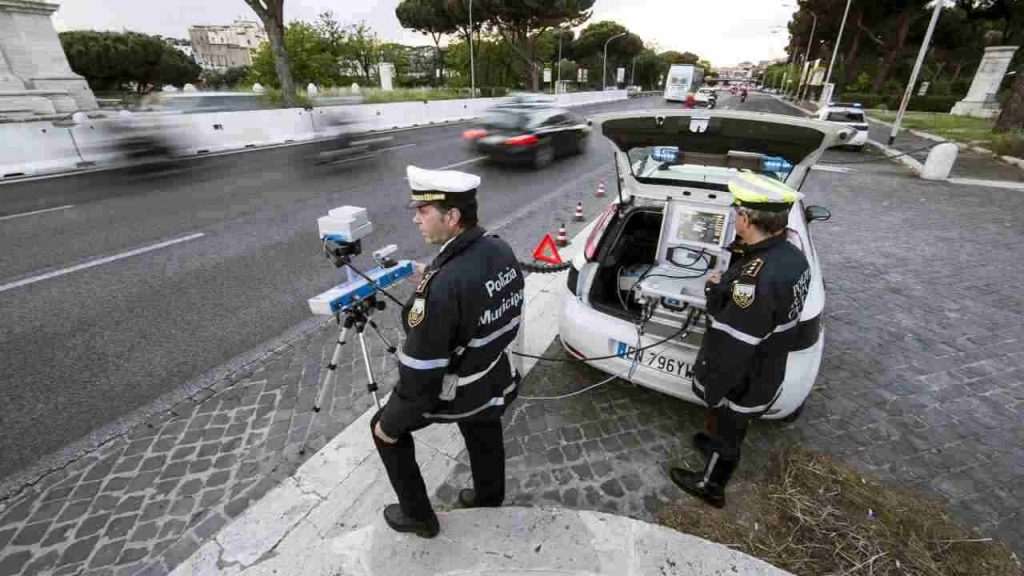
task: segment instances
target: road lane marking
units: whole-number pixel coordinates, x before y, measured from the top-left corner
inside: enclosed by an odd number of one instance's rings
[[[72,207],[75,205],[67,205],[58,207],[39,210],[23,213],[16,214],[5,216],[0,217],[0,221],[22,217],[54,211],[67,209]]]
[[[16,288],[93,267],[141,254],[176,244],[193,240],[205,236],[204,232],[190,235],[106,257],[86,262],[81,264],[35,276],[0,286],[0,293]]]
[[[468,164],[477,162],[483,160],[487,158],[487,156],[480,156],[478,157],[458,162],[434,169],[437,170],[444,170]]]

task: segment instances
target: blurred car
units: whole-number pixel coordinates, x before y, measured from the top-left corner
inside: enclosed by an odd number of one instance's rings
[[[656,112],[624,112],[593,117],[594,126],[615,144],[615,161],[621,178],[619,196],[596,220],[583,247],[573,259],[562,296],[559,324],[560,341],[567,353],[600,370],[637,384],[693,403],[702,403],[693,391],[693,366],[705,332],[703,288],[707,275],[728,265],[725,248],[732,240],[734,225],[727,181],[740,170],[759,173],[799,189],[814,163],[828,147],[851,138],[853,130],[808,119],[750,112],[660,110]],[[790,329],[797,330],[797,343],[789,352],[785,378],[777,398],[762,417],[767,419],[796,418],[816,379],[822,356],[825,335],[820,325],[826,300],[821,270],[808,225],[811,221],[829,219],[828,209],[799,203],[791,208],[786,235],[807,257],[811,273],[809,292],[800,318]],[[690,240],[692,260],[677,263],[671,251],[683,240]]]
[[[626,90],[628,97],[636,97],[640,96],[642,90],[640,86],[627,86]]]
[[[508,163],[528,164],[540,169],[547,166],[557,157],[580,153],[585,150],[590,132],[586,122],[564,109],[555,107],[543,102],[531,103],[513,103],[493,108],[486,113],[479,124],[463,132],[462,137],[470,147],[496,161]]]
[[[820,109],[817,115],[818,119],[827,122],[839,124],[855,129],[857,134],[849,141],[841,144],[841,146],[855,149],[859,151],[863,150],[869,138],[869,126],[860,103],[832,103]]]

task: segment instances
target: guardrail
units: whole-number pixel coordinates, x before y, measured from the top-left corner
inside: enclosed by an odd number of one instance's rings
[[[504,97],[426,101],[322,107],[310,110],[292,109],[228,112],[180,115],[135,114],[124,117],[89,119],[70,125],[58,125],[47,121],[0,125],[0,180],[74,170],[84,166],[109,165],[122,160],[112,145],[120,136],[130,133],[133,123],[144,124],[143,130],[150,130],[173,142],[181,153],[188,156],[326,138],[337,134],[343,121],[347,130],[370,132],[462,121],[478,117],[487,109],[510,99]],[[561,94],[554,97],[556,105],[571,107],[625,99],[626,90]]]

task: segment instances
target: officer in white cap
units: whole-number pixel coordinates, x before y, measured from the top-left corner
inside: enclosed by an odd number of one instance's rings
[[[415,209],[414,219],[427,243],[442,246],[440,253],[425,270],[422,279],[401,313],[406,338],[399,356],[399,380],[386,406],[371,421],[374,441],[399,501],[386,507],[383,514],[390,528],[431,538],[440,530],[417,463],[411,432],[436,422],[457,423],[464,438],[472,467],[473,488],[461,490],[458,499],[463,506],[501,506],[505,493],[505,467],[501,415],[518,394],[519,375],[507,351],[517,340],[522,313],[524,276],[512,249],[503,241],[478,227],[476,195],[480,177],[456,171],[433,171],[410,166],[406,169],[411,190],[409,207]]]
[[[786,240],[786,231],[790,211],[803,195],[775,179],[751,173],[740,173],[728,182],[736,215],[737,241],[730,247],[732,258],[727,271],[720,275],[712,275],[706,286],[708,324],[694,370],[693,390],[708,406],[707,431],[693,435],[693,444],[706,459],[703,471],[690,471],[679,468],[670,468],[670,478],[683,490],[718,508],[725,505],[725,488],[740,459],[740,450],[750,419],[764,414],[776,400],[785,375],[788,354],[802,346],[808,327],[800,325],[800,317],[810,284],[810,267],[801,250]]]

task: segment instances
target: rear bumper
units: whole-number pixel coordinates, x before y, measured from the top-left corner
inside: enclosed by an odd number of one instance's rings
[[[869,136],[869,132],[865,130],[857,130],[855,134],[851,140],[850,139],[849,145],[854,146],[863,146],[867,143]]]
[[[524,162],[528,162],[532,160],[536,151],[536,146],[514,146],[475,144],[476,151],[487,156],[494,161],[513,163]]]
[[[563,286],[559,320],[559,335],[563,346],[572,356],[599,357],[617,354],[617,342],[625,342],[635,347],[637,343],[637,331],[633,324],[598,311],[582,303]],[[822,330],[813,346],[789,354],[786,375],[778,400],[764,419],[779,419],[788,416],[802,405],[811,391],[819,369],[823,348],[824,334]],[[693,392],[691,379],[670,375],[647,366],[638,366],[629,374],[633,362],[624,358],[609,358],[586,362],[595,368],[633,383],[698,405],[706,405]],[[674,343],[659,345],[655,350],[671,347],[672,354],[693,366],[698,349]],[[641,346],[648,346],[659,341],[660,337],[644,335],[640,339]]]

